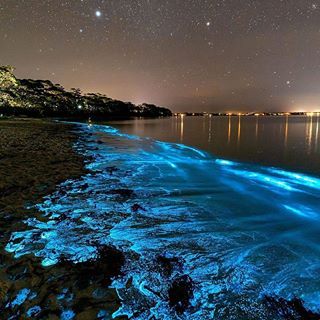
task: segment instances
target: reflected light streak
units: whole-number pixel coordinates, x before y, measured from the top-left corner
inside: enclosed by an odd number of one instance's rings
[[[255,132],[256,141],[258,141],[259,126],[259,116],[256,116],[256,119]]]
[[[285,125],[284,138],[284,142],[285,152],[287,148],[288,138],[288,115],[286,115]]]
[[[312,144],[313,128],[313,113],[309,115],[310,117],[310,123],[308,125],[308,130],[309,128],[307,138],[308,150],[308,154],[312,153],[311,152]]]
[[[238,117],[238,127],[237,142],[237,147],[239,147],[241,138],[241,114],[239,114]]]
[[[181,115],[180,122],[180,141],[183,142],[184,134],[184,115]]]
[[[231,136],[231,117],[229,114],[228,123],[228,144],[230,144]]]
[[[213,118],[209,117],[209,127],[208,142],[210,143],[212,139],[212,119]]]
[[[318,150],[318,146],[319,132],[319,113],[317,113],[317,121],[316,125],[315,140],[315,152],[319,151]]]

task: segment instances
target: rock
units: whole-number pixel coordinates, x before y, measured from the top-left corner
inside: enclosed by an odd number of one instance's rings
[[[187,275],[183,275],[174,279],[168,292],[169,298],[169,303],[170,307],[175,309],[175,310],[178,314],[182,314],[190,305],[190,300],[193,296],[193,290],[194,284],[191,278]]]
[[[107,167],[105,170],[111,175],[115,172],[119,170],[119,169],[114,166],[109,166],[111,167]]]
[[[121,274],[121,269],[124,264],[125,260],[124,254],[113,246],[102,245],[97,247],[97,258],[82,262],[77,263],[72,261],[65,257],[61,257],[58,266],[67,269],[69,276],[73,278],[77,286],[82,289],[87,287],[91,281],[98,283],[105,286],[109,286],[111,283],[111,279]]]
[[[83,185],[79,186],[79,189],[82,191],[86,190],[89,186],[88,183],[84,183]]]
[[[136,213],[137,212],[141,210],[142,211],[146,211],[143,207],[138,204],[135,204],[131,206],[131,210]]]
[[[60,222],[64,221],[68,218],[66,214],[65,213],[61,213],[59,216],[54,219],[55,221]]]
[[[160,266],[160,272],[167,277],[171,276],[173,271],[175,268],[180,270],[182,268],[182,264],[179,258],[175,257],[169,258],[162,255],[158,255],[156,259],[157,264]]]

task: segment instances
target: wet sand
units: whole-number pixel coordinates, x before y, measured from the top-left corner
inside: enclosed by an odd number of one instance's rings
[[[16,230],[22,230],[26,228],[23,220],[34,217],[45,220],[35,209],[26,208],[40,202],[43,197],[53,192],[58,184],[68,179],[76,179],[81,177],[86,171],[84,167],[84,160],[72,147],[77,138],[76,126],[40,120],[20,119],[18,120],[0,120],[0,213],[1,217],[0,228],[0,306],[1,318],[9,319],[59,319],[62,315],[68,318],[71,314],[71,310],[76,311],[77,319],[95,319],[100,310],[109,310],[105,314],[112,314],[119,306],[119,299],[113,289],[106,289],[105,282],[106,275],[100,275],[101,279],[91,279],[86,272],[93,269],[95,265],[88,265],[77,268],[64,260],[56,267],[42,268],[40,259],[29,255],[16,259],[12,255],[5,252],[4,248],[7,243],[11,233]]]

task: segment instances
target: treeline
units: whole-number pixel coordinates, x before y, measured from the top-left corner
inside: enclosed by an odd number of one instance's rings
[[[8,116],[49,117],[84,119],[90,118],[100,120],[115,118],[150,117],[165,117],[173,115],[169,109],[149,104],[134,105],[133,103],[115,100],[101,94],[92,93],[84,94],[78,89],[74,88],[68,91],[58,84],[54,84],[48,80],[17,79],[13,74],[14,68],[10,66],[2,66],[0,69],[0,114]]]

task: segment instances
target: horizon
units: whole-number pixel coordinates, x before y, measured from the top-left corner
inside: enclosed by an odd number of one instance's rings
[[[275,109],[266,111],[262,109],[255,109],[249,108],[236,111],[236,109],[230,111],[231,108],[218,108],[213,111],[205,110],[189,111],[185,110],[183,111],[179,111],[171,110],[173,115],[190,114],[214,114],[234,116],[241,115],[239,116],[254,115],[261,115],[259,116],[268,115],[291,115],[301,113],[303,113],[309,116],[316,115],[320,115],[320,109],[314,109],[306,110],[306,109],[281,111]],[[81,93],[85,95],[93,93],[94,94],[101,94],[107,97],[113,99],[117,99],[106,95],[107,94],[96,92],[88,92],[90,91],[85,92],[80,88],[68,87],[70,88],[65,88],[62,86],[65,90],[70,91],[73,89],[79,89]],[[136,105],[150,104],[150,102],[145,101],[136,103],[131,101],[123,101],[126,103],[133,103]],[[16,67],[11,65],[4,65],[1,67],[8,67],[13,68],[15,77],[16,75]],[[46,81],[49,79],[31,79],[34,80]],[[170,107],[161,105],[158,107],[165,107],[170,109]],[[62,85],[59,83],[53,83],[53,85]]]
[[[0,4],[0,10],[2,14],[0,42],[2,49],[0,64],[16,65],[16,75],[20,78],[48,79],[55,83],[60,83],[66,88],[77,87],[86,92],[100,92],[113,98],[138,104],[145,102],[168,107],[174,112],[198,112],[205,109],[209,112],[245,111],[256,111],[258,105],[263,111],[279,110],[283,112],[294,110],[314,111],[320,108],[320,94],[316,84],[320,81],[319,47],[320,43],[318,23],[320,16],[320,3],[316,1],[293,1],[281,2],[274,0],[268,2],[247,0],[238,5],[223,1],[166,1],[96,1],[92,2],[80,1],[55,2],[23,1],[13,0]]]

